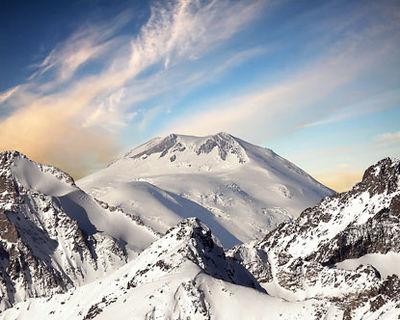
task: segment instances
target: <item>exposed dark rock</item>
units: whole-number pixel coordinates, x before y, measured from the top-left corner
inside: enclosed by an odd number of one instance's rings
[[[145,156],[149,156],[152,154],[156,153],[160,153],[160,157],[161,157],[165,156],[170,149],[175,146],[177,139],[177,135],[175,134],[171,134],[165,138],[159,143],[152,147],[144,151],[139,153],[132,156],[133,159],[139,158],[145,155]]]
[[[105,236],[98,234],[88,235],[80,227],[79,222],[70,216],[64,209],[59,198],[47,195],[28,187],[19,180],[13,171],[19,163],[27,164],[46,174],[50,174],[63,182],[68,187],[76,188],[72,179],[65,173],[53,167],[38,164],[31,161],[18,152],[2,152],[0,156],[0,218],[0,311],[11,306],[23,297],[35,297],[64,292],[84,280],[84,273],[80,266],[84,262],[94,270],[103,267],[98,260],[98,243],[108,254],[112,253],[126,260],[126,250],[114,239],[106,239],[110,243],[109,248],[104,247]],[[55,261],[54,255],[60,258]]]
[[[206,140],[207,141],[198,148],[197,153],[199,155],[203,153],[207,154],[211,152],[214,148],[218,148],[218,153],[222,160],[226,160],[228,153],[236,155],[240,163],[245,163],[245,157],[242,150],[240,146],[234,138],[228,134],[224,133],[220,133]]]
[[[251,246],[240,246],[232,249],[228,254],[244,265],[261,283],[268,283],[272,281],[293,294],[293,300],[298,292],[306,292],[308,288],[313,288],[314,296],[307,297],[324,298],[338,304],[339,307],[345,310],[345,319],[351,319],[355,311],[369,303],[370,313],[378,310],[387,303],[398,303],[400,308],[398,289],[400,280],[394,275],[384,280],[378,270],[371,266],[361,266],[355,270],[343,270],[335,265],[348,259],[356,259],[368,254],[386,254],[390,252],[400,253],[400,161],[386,158],[366,170],[362,180],[350,191],[328,197],[315,207],[304,210],[298,219],[282,224],[272,231],[262,240]]]

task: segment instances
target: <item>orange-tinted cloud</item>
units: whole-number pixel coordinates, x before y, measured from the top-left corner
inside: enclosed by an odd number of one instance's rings
[[[100,129],[84,128],[79,124],[76,114],[57,108],[46,106],[39,107],[35,106],[31,106],[20,110],[4,120],[0,122],[0,150],[7,150],[14,149],[24,153],[34,160],[45,163],[57,166],[65,170],[76,178],[80,177],[96,167],[108,162],[118,154],[118,146],[114,139],[109,136],[108,133]]]
[[[0,119],[0,150],[15,149],[25,153],[35,160],[59,166],[77,177],[87,173],[118,155],[118,131],[135,117],[135,102],[144,100],[152,96],[154,89],[161,86],[157,84],[143,94],[138,86],[143,80],[136,77],[154,64],[162,65],[159,75],[183,61],[195,59],[230,37],[259,14],[263,1],[244,2],[232,3],[228,1],[220,1],[208,4],[195,1],[178,0],[164,7],[160,4],[154,5],[149,19],[133,37],[119,35],[117,31],[133,16],[124,13],[111,21],[101,25],[88,27],[79,30],[51,51],[26,83],[0,94],[1,111],[5,110]],[[82,67],[95,60],[101,65],[95,72],[85,73]]]

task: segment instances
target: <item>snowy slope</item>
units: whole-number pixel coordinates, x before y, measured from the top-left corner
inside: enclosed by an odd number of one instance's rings
[[[119,240],[126,242],[128,250],[132,250],[134,253],[142,250],[156,239],[154,231],[141,225],[135,218],[116,208],[111,207],[106,203],[101,203],[94,198],[86,194],[73,183],[72,178],[69,177],[69,184],[57,178],[53,172],[54,168],[44,166],[31,161],[25,157],[18,155],[14,161],[11,170],[13,175],[21,186],[28,190],[33,190],[46,195],[54,197],[58,200],[61,207],[73,218],[78,222],[79,226],[85,233],[90,234],[100,231]],[[40,170],[47,167],[47,171]],[[56,172],[60,170],[55,169]]]
[[[237,246],[225,252],[210,230],[196,218],[190,218],[182,221],[141,253],[138,257],[102,279],[51,297],[30,299],[0,313],[0,319],[8,320],[21,319],[191,319],[263,319],[388,320],[400,318],[400,279],[398,275],[398,259],[400,252],[400,160],[387,158],[370,167],[365,173],[361,182],[348,192],[328,197],[317,206],[307,209],[295,220],[284,223],[266,235],[264,239]]]
[[[0,318],[5,320],[16,319],[163,319],[318,319],[321,314],[327,314],[330,305],[314,300],[298,303],[290,303],[268,296],[249,273],[241,265],[226,257],[222,249],[207,227],[194,218],[183,221],[144,251],[137,258],[108,277],[64,294],[45,299],[32,299],[6,311]]]
[[[304,209],[319,202],[322,198],[333,193],[301,170],[269,149],[258,147],[225,133],[220,133],[213,136],[197,137],[172,134],[163,138],[155,138],[129,152],[106,168],[76,182],[81,188],[93,196],[125,210],[135,212],[145,224],[162,233],[182,219],[187,217],[196,216],[206,223],[219,237],[226,248],[240,243],[263,237],[266,230],[271,230],[281,222],[286,221],[297,215]]]
[[[157,238],[158,234],[142,224],[140,219],[96,200],[78,188],[71,177],[58,169],[33,162],[23,155],[15,151],[0,153],[0,310],[32,296],[42,296],[65,291],[69,288],[92,281],[108,273],[125,264],[128,259],[135,256]]]
[[[400,315],[400,280],[399,276],[400,236],[400,159],[385,158],[365,171],[362,181],[350,191],[324,199],[320,204],[303,212],[297,220],[283,224],[271,232],[262,240],[233,248],[228,255],[240,262],[260,281],[270,294],[291,301],[301,301],[309,299],[323,299],[334,302],[344,311],[343,317],[349,319],[375,319],[380,318],[394,319]]]

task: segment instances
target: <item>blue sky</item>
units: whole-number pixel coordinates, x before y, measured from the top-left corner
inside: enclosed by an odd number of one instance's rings
[[[400,156],[400,5],[398,1],[207,1],[200,0],[152,1],[80,1],[2,1],[0,8],[0,149],[18,149],[36,160],[54,164],[79,177],[100,167],[122,152],[150,138],[172,132],[196,135],[205,135],[225,131],[254,143],[268,147],[297,164],[326,184],[338,190],[344,190],[357,181],[365,168],[385,156]]]

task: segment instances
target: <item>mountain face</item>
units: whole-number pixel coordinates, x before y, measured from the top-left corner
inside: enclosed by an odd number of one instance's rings
[[[89,282],[112,271],[125,264],[129,258],[136,255],[153,241],[158,238],[158,234],[142,224],[139,218],[112,207],[91,197],[78,188],[71,177],[56,168],[35,163],[18,152],[2,152],[0,156],[0,311],[29,297],[45,296],[66,291],[70,288]]]
[[[163,138],[155,138],[129,152],[106,168],[78,181],[77,184],[88,193],[95,197],[129,212],[134,212],[146,225],[159,232],[163,233],[182,219],[194,216],[206,223],[219,238],[226,249],[240,243],[262,238],[267,230],[271,230],[281,222],[290,220],[307,207],[318,203],[323,197],[334,194],[331,190],[323,186],[299,168],[268,149],[256,146],[225,133],[220,133],[212,136],[197,137],[172,134]]]
[[[244,265],[259,281],[270,294],[291,301],[302,301],[310,299],[321,299],[333,303],[340,312],[342,319],[375,319],[380,318],[394,319],[400,316],[400,160],[386,158],[366,170],[362,180],[351,191],[325,198],[320,204],[302,212],[298,219],[288,223],[283,223],[262,240],[233,248],[228,255]]]
[[[154,140],[132,151],[102,171],[81,181],[79,185],[93,185],[90,196],[78,187],[70,176],[56,168],[35,163],[18,152],[0,152],[0,319],[217,319],[400,319],[400,159],[386,158],[367,169],[361,182],[348,192],[333,194],[299,169],[269,150],[254,146],[225,134],[201,138],[172,135]],[[323,190],[330,194],[318,204],[305,210],[296,218],[285,219],[307,196]],[[245,230],[252,222],[266,225],[284,221],[261,238],[253,229]],[[275,220],[256,208],[274,200],[270,206],[281,206]],[[233,244],[253,235],[252,241],[229,248]],[[205,195],[207,189],[221,192],[210,198]],[[180,220],[174,228],[165,229],[176,220]],[[261,198],[262,190],[268,190],[272,193]],[[206,220],[210,228],[199,220]]]
[[[155,242],[135,259],[109,276],[61,295],[56,295],[49,298],[34,299],[18,305],[18,308],[8,309],[3,315],[3,319],[156,319],[264,319],[268,313],[268,318],[295,319],[327,311],[325,306],[317,301],[311,301],[296,303],[289,303],[268,296],[249,272],[233,259],[226,256],[223,249],[212,235],[209,229],[195,218],[184,220],[167,232],[165,236]]]
[[[0,313],[0,319],[139,319],[322,319],[330,320],[400,319],[400,238],[400,160],[387,158],[366,170],[361,182],[350,191],[325,198],[320,204],[303,211],[298,218],[281,224],[262,239],[236,246],[226,252],[208,227],[196,218],[184,219],[145,249],[136,257],[114,271],[80,286],[72,285],[65,289],[44,292],[42,298],[31,298]],[[50,275],[60,269],[73,280],[59,256],[70,255],[68,259],[78,264],[87,261],[95,264],[108,259],[126,258],[127,254],[117,254],[118,250],[100,249],[87,240],[88,236],[83,230],[82,218],[71,218],[77,225],[74,230],[81,230],[83,242],[95,255],[81,257],[66,250],[46,260],[34,250],[47,249],[46,242],[36,235],[27,241],[21,230],[28,235],[33,226],[25,229],[11,218],[12,214],[38,217],[34,224],[50,235],[42,210],[27,211],[19,195],[27,194],[33,202],[38,201],[34,190],[45,188],[53,202],[60,197],[60,193],[77,189],[69,177],[53,168],[35,165],[40,171],[62,182],[63,188],[49,187],[49,182],[40,179],[29,170],[22,170],[17,160],[22,158],[18,153],[2,158],[2,165],[11,159],[14,164],[3,166],[11,169],[1,175],[2,200],[9,213],[2,216],[1,240],[2,248],[2,282],[13,280],[15,292],[21,292],[19,280],[15,281],[14,274],[20,274],[21,267],[4,270],[4,256],[10,261],[26,261],[20,266],[35,266],[29,270],[40,270],[44,289],[50,282]],[[31,251],[29,258],[20,253],[10,258],[12,246]],[[68,243],[81,243],[53,235],[54,240],[66,248]],[[61,234],[67,234],[64,228],[72,229],[66,222],[52,231]],[[37,284],[40,279],[36,277],[27,288],[41,289]],[[119,243],[117,239],[107,235],[114,247]],[[69,215],[59,206],[58,216]],[[35,187],[26,188],[29,181],[35,181]],[[119,246],[121,253],[129,244]],[[105,233],[97,230],[91,236]],[[78,249],[84,252],[83,243]],[[11,188],[10,180],[16,184]],[[33,264],[30,259],[38,260]],[[20,172],[24,172],[24,181]]]

